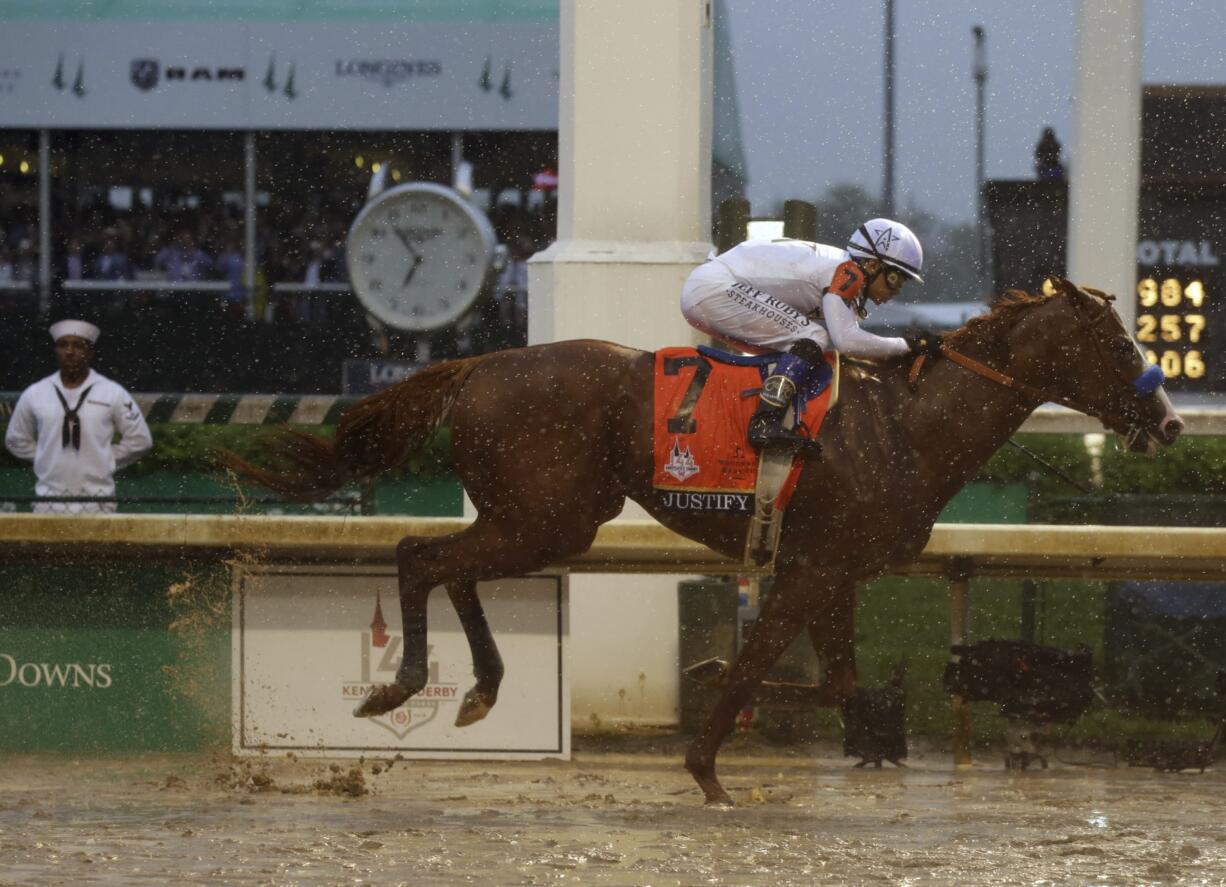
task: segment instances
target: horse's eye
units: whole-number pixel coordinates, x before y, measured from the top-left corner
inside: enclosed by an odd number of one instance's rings
[[[1137,351],[1136,346],[1130,338],[1118,337],[1112,341],[1112,348],[1118,353],[1123,356],[1129,356]]]

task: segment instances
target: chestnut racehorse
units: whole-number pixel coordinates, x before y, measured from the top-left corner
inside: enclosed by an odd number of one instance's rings
[[[718,748],[782,651],[805,629],[825,667],[818,699],[835,706],[855,693],[853,626],[856,585],[911,562],[923,549],[939,512],[1042,402],[1058,401],[1098,418],[1138,452],[1152,452],[1178,438],[1183,423],[1105,294],[1055,279],[1051,296],[1008,292],[994,310],[946,337],[944,357],[919,362],[845,364],[839,403],[820,432],[824,455],[806,464],[786,515],[776,560],[773,591],[723,684],[720,698],[684,762],[710,803],[731,803],[714,770]],[[495,704],[504,668],[476,594],[476,581],[529,573],[590,548],[598,529],[632,498],[666,526],[727,555],[741,557],[749,518],[664,511],[652,486],[653,354],[599,341],[566,341],[441,363],[347,409],[332,440],[286,429],[267,439],[272,468],[261,468],[228,454],[224,459],[239,472],[291,499],[310,500],[403,463],[449,422],[455,468],[478,513],[474,522],[461,532],[441,537],[405,537],[396,547],[405,652],[394,683],[375,689],[354,714],[371,717],[401,706],[427,682],[426,610],[429,591],[444,584],[471,645],[476,683],[465,697],[457,724],[475,723]]]

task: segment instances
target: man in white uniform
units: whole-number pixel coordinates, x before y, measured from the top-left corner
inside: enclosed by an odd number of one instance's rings
[[[849,357],[887,358],[912,354],[939,354],[940,339],[928,333],[909,339],[878,336],[860,328],[859,319],[867,315],[866,301],[881,305],[897,295],[908,278],[922,283],[923,250],[916,236],[905,226],[889,219],[873,219],[860,226],[852,235],[846,248],[795,240],[747,241],[709,260],[690,274],[682,290],[681,309],[688,322],[699,330],[753,353],[784,352],[762,389],[760,405],[751,420],[747,436],[754,447],[779,447],[801,452],[809,450],[811,442],[783,424],[788,402],[813,368],[821,363],[823,351],[835,350]]]
[[[121,386],[89,368],[100,331],[95,325],[79,320],[63,320],[50,327],[59,371],[31,385],[21,394],[7,428],[4,446],[19,459],[32,461],[37,480],[35,490],[39,497],[107,497],[115,494],[114,472],[133,462],[153,447],[151,434],[136,402]],[[46,502],[34,504],[34,512],[85,513],[115,512],[115,502]]]

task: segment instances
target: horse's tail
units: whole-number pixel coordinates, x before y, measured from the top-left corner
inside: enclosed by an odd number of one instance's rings
[[[359,401],[342,413],[334,439],[327,438],[294,429],[279,429],[261,442],[262,453],[275,467],[261,467],[231,452],[222,450],[217,459],[224,466],[292,501],[318,501],[353,480],[368,478],[402,464],[427,445],[446,418],[466,379],[485,357],[479,356],[437,364],[413,375],[403,381]]]

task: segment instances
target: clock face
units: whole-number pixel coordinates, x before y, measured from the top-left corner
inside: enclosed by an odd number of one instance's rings
[[[362,209],[350,228],[346,254],[351,286],[366,309],[384,324],[412,332],[446,327],[465,313],[480,293],[493,257],[495,234],[484,215],[451,189],[430,183],[411,183],[383,191]]]

